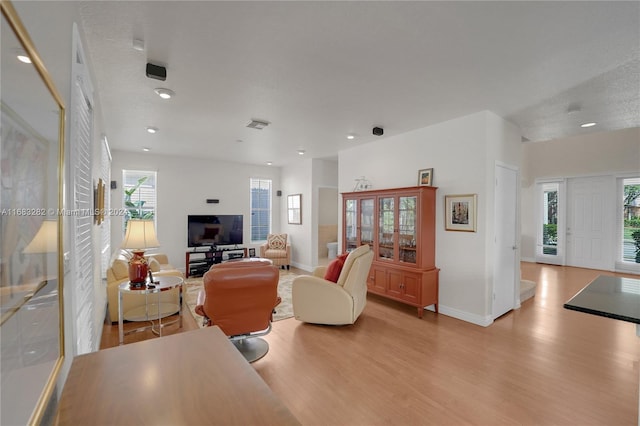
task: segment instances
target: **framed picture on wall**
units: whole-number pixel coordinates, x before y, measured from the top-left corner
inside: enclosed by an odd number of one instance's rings
[[[429,169],[425,169],[419,170],[418,175],[418,185],[421,186],[432,186],[433,174],[433,168],[427,168]]]
[[[288,195],[287,205],[288,221],[289,224],[301,224],[301,194],[294,194],[292,195]]]
[[[465,194],[463,195],[449,195],[445,196],[445,229],[449,231],[457,231],[476,232],[476,216],[477,194]]]

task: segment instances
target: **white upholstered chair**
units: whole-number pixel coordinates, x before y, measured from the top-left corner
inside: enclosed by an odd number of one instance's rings
[[[298,320],[310,323],[336,325],[353,324],[366,306],[367,286],[367,280],[373,257],[373,252],[368,245],[363,245],[350,252],[345,261],[336,283],[324,279],[326,267],[317,267],[311,276],[303,275],[295,278],[292,285],[292,300],[294,316]]]

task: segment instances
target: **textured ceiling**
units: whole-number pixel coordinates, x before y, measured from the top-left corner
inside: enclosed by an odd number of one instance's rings
[[[144,146],[159,154],[217,158],[260,164],[284,165],[299,160],[297,149],[306,150],[305,158],[334,158],[339,150],[378,139],[370,133],[373,126],[384,127],[386,137],[487,109],[519,125],[526,140],[539,141],[586,133],[640,126],[640,2],[337,2],[91,1],[87,2],[23,2],[16,8],[29,19],[36,44],[70,35],[66,23],[72,13],[82,33],[107,136],[112,149],[140,151]],[[168,79],[163,82],[145,77],[146,62],[167,66]],[[166,102],[152,93],[155,87],[169,87],[178,95]],[[272,122],[264,131],[244,127],[252,118]],[[134,38],[145,40],[144,52],[132,49]],[[579,124],[592,120],[599,124],[591,129],[580,129]],[[146,134],[147,125],[160,128],[156,135]],[[44,61],[68,60],[67,54]],[[353,142],[345,138],[349,133],[357,135]]]

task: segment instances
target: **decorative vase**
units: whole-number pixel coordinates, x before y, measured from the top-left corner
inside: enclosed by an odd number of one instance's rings
[[[129,261],[129,279],[131,284],[139,285],[143,285],[146,281],[147,276],[148,272],[148,264],[146,260],[143,256],[144,252],[142,251],[132,251],[133,257]]]

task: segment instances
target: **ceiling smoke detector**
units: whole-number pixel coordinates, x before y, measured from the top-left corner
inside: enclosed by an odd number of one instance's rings
[[[266,121],[260,120],[252,119],[247,125],[246,127],[261,130],[268,126],[270,123]]]

